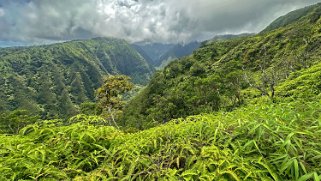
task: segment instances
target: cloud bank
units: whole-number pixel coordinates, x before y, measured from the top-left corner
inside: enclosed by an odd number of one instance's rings
[[[251,32],[258,32],[279,16],[283,15],[292,10],[319,2],[321,0],[211,0],[111,0],[0,0],[0,40],[5,41],[41,41],[64,40],[88,38],[100,36],[108,36],[122,38],[131,41],[176,42],[185,42],[209,38],[217,34]]]

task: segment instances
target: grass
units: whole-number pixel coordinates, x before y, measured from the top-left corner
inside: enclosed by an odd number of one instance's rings
[[[220,112],[214,115],[200,115],[172,121],[164,125],[135,133],[125,133],[113,128],[99,124],[100,119],[96,117],[80,116],[72,118],[69,125],[58,126],[57,122],[51,121],[44,124],[37,124],[29,126],[20,131],[20,135],[1,135],[0,154],[0,180],[144,180],[301,180],[321,180],[321,102],[314,102],[300,103],[291,103],[254,105],[242,108],[229,113]]]

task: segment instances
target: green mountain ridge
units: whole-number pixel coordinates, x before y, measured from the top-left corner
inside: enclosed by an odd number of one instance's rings
[[[94,91],[101,85],[103,77],[109,74],[124,74],[130,76],[135,84],[146,84],[154,70],[139,53],[124,40],[109,38],[96,38],[89,40],[78,40],[50,45],[40,46],[0,49],[0,90],[0,111],[19,109],[23,109],[36,113],[41,112],[46,116],[53,116],[58,114],[60,116],[69,116],[77,113],[77,105],[85,101],[94,101]]]
[[[312,16],[310,21],[317,21],[321,14],[320,4],[321,4],[320,2],[319,4],[315,5],[308,6],[304,8],[297,10],[291,12],[285,15],[280,17],[274,21],[266,28],[261,32],[266,32],[277,29],[278,28],[286,26],[299,20],[301,20],[299,19],[306,16],[310,13],[313,13],[313,16]]]
[[[292,21],[285,26],[268,32],[263,32],[257,35],[227,40],[213,41],[205,44],[190,56],[171,63],[162,70],[157,72],[151,80],[149,85],[136,97],[128,104],[123,120],[123,124],[141,128],[149,127],[158,124],[176,118],[203,113],[209,113],[221,110],[232,110],[239,106],[244,104],[249,100],[260,97],[263,95],[269,97],[274,101],[278,101],[276,94],[276,86],[287,80],[292,73],[302,69],[308,68],[315,64],[320,62],[321,48],[321,24],[319,11],[321,4],[317,4],[308,8],[310,11],[306,13],[296,21]],[[292,16],[293,12],[288,15]]]
[[[310,7],[310,11],[298,19],[284,26],[252,36],[209,42],[196,51],[191,56],[172,62],[161,71],[157,71],[146,88],[129,103],[122,120],[116,120],[123,125],[121,130],[111,126],[106,119],[98,116],[78,115],[66,120],[42,120],[24,127],[15,135],[0,134],[0,180],[73,180],[77,181],[94,180],[186,180],[208,180],[221,181],[262,180],[281,181],[285,180],[308,181],[317,181],[321,180],[321,49],[321,18],[316,19],[316,9],[320,8],[321,4]],[[22,121],[32,121],[32,117],[28,118],[22,117]]]

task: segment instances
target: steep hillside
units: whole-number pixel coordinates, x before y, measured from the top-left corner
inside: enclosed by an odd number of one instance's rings
[[[137,43],[133,44],[134,48],[144,56],[146,60],[149,60],[149,63],[153,66],[157,68],[162,68],[168,64],[175,59],[183,57],[192,54],[195,49],[199,48],[201,43],[197,42],[190,42],[192,43],[184,44],[172,44],[152,43]]]
[[[257,97],[266,96],[273,102],[285,100],[280,90],[277,86],[286,80],[293,78],[293,72],[310,68],[313,65],[321,62],[321,26],[320,13],[321,3],[310,7],[308,12],[298,19],[284,26],[272,31],[264,32],[254,36],[237,38],[238,39],[215,41],[204,45],[191,56],[173,62],[161,71],[157,72],[150,82],[146,89],[141,92],[127,107],[123,121],[123,125],[132,126],[140,128],[150,127],[158,123],[165,122],[174,118],[221,110],[232,110],[237,107],[246,103],[250,100]],[[315,97],[318,94],[320,87],[316,86],[317,91],[312,92]],[[284,82],[284,90],[291,89]],[[299,78],[292,80],[296,82]],[[291,12],[288,16],[292,16]]]
[[[318,64],[306,69],[292,73],[288,79],[280,84],[277,88],[276,90],[276,94],[278,97],[282,97],[283,99],[287,99],[290,101],[299,99],[302,100],[309,101],[316,100],[314,99],[320,100],[321,96],[321,63],[318,63]],[[318,96],[317,98],[314,96]]]
[[[154,65],[153,61],[154,61],[150,56],[150,54],[146,53],[147,52],[143,50],[145,49],[142,49],[139,45],[133,44],[131,46],[144,58],[149,65],[150,67],[154,67]]]
[[[153,70],[142,56],[124,40],[108,38],[97,38],[92,40],[74,41],[50,45],[19,48],[12,48],[0,49],[0,111],[19,109],[25,109],[31,112],[38,113],[42,113],[44,117],[51,117],[55,115],[65,116],[74,115],[77,111],[77,107],[80,103],[94,99],[94,90],[101,85],[103,76],[110,74],[124,74],[130,76],[135,83],[143,84],[147,82]]]
[[[159,43],[155,43],[137,42],[139,43],[134,43],[133,46],[137,49],[135,50],[140,51],[142,50],[146,56],[150,57],[150,64],[154,66],[155,67],[159,66],[162,63],[160,62],[159,61],[160,57],[170,50],[176,45],[174,44],[167,44]]]
[[[200,47],[200,44],[202,43],[196,42],[192,42],[185,45],[180,44],[176,45],[161,56],[157,62],[158,62],[156,66],[163,68],[164,67],[170,63],[172,61],[176,59],[181,58],[185,56],[191,55],[193,52],[195,50]]]
[[[147,87],[127,105],[123,119],[119,121],[120,130],[113,127],[115,120],[81,114],[67,119],[42,120],[26,111],[18,111],[0,114],[0,180],[73,180],[77,181],[96,180],[148,180],[173,181],[177,180],[250,181],[257,180],[270,181],[321,181],[321,18],[319,12],[321,3],[312,7],[299,18],[281,27],[254,36],[212,41],[205,44],[190,56],[171,63],[153,77]],[[137,80],[150,72],[148,64],[123,41],[112,39],[98,39],[86,41],[78,41],[39,47],[0,50],[0,106],[23,105],[30,108],[57,111],[70,111],[69,105],[75,105],[75,100],[89,99],[93,89],[98,85],[102,75],[123,71],[140,70],[137,74],[128,74]],[[114,57],[131,66],[124,68],[113,61]],[[119,83],[115,82],[106,87],[118,87]],[[143,62],[136,64],[127,59]],[[117,91],[104,91],[100,92],[112,93]],[[146,74],[140,73],[145,70]]]
[[[301,18],[307,15],[312,12],[316,12],[315,13],[311,19],[310,21],[316,21],[321,14],[321,9],[316,7],[316,5],[312,5],[298,10],[293,11],[284,16],[282,16],[277,19],[268,26],[263,32],[266,32],[277,29],[278,28],[283,27],[292,23],[294,23],[300,19]],[[320,2],[317,6],[320,6],[321,3]]]

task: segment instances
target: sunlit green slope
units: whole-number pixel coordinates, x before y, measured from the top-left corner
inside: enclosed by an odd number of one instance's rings
[[[263,96],[269,97],[273,102],[283,101],[289,92],[277,93],[277,86],[281,84],[284,86],[280,89],[290,89],[287,85],[296,80],[283,84],[284,81],[295,78],[295,72],[300,70],[307,71],[312,66],[321,62],[321,21],[320,17],[321,7],[321,3],[302,10],[295,11],[286,16],[282,17],[281,19],[289,18],[294,20],[288,21],[282,26],[276,26],[269,31],[265,31],[254,36],[237,38],[229,40],[213,41],[204,45],[190,56],[173,62],[162,70],[156,73],[145,90],[128,104],[123,121],[124,125],[133,127],[144,128],[153,126],[155,121],[159,123],[165,122],[175,118],[221,110],[231,110],[242,105],[246,104],[249,100]],[[315,86],[313,96],[320,92],[320,86]],[[303,15],[298,18],[292,18],[293,13]],[[315,69],[316,75],[319,69]]]
[[[112,127],[102,126],[105,122],[97,117],[80,116],[70,119],[69,124],[64,126],[58,121],[44,122],[26,127],[17,136],[0,136],[0,180],[66,180],[70,179],[79,180],[281,180],[321,180],[321,102],[295,102],[285,104],[265,104],[248,106],[229,113],[221,112],[214,115],[201,115],[171,121],[165,125],[135,133],[124,133]]]
[[[19,109],[24,109],[36,113],[41,113],[45,116],[50,116],[57,115],[65,117],[73,115],[77,112],[77,105],[85,101],[94,101],[94,90],[101,85],[103,76],[110,74],[124,74],[130,76],[135,83],[146,84],[153,70],[137,51],[129,45],[126,41],[117,39],[107,38],[97,38],[90,40],[73,41],[51,45],[22,48],[12,48],[0,49],[0,111]]]

